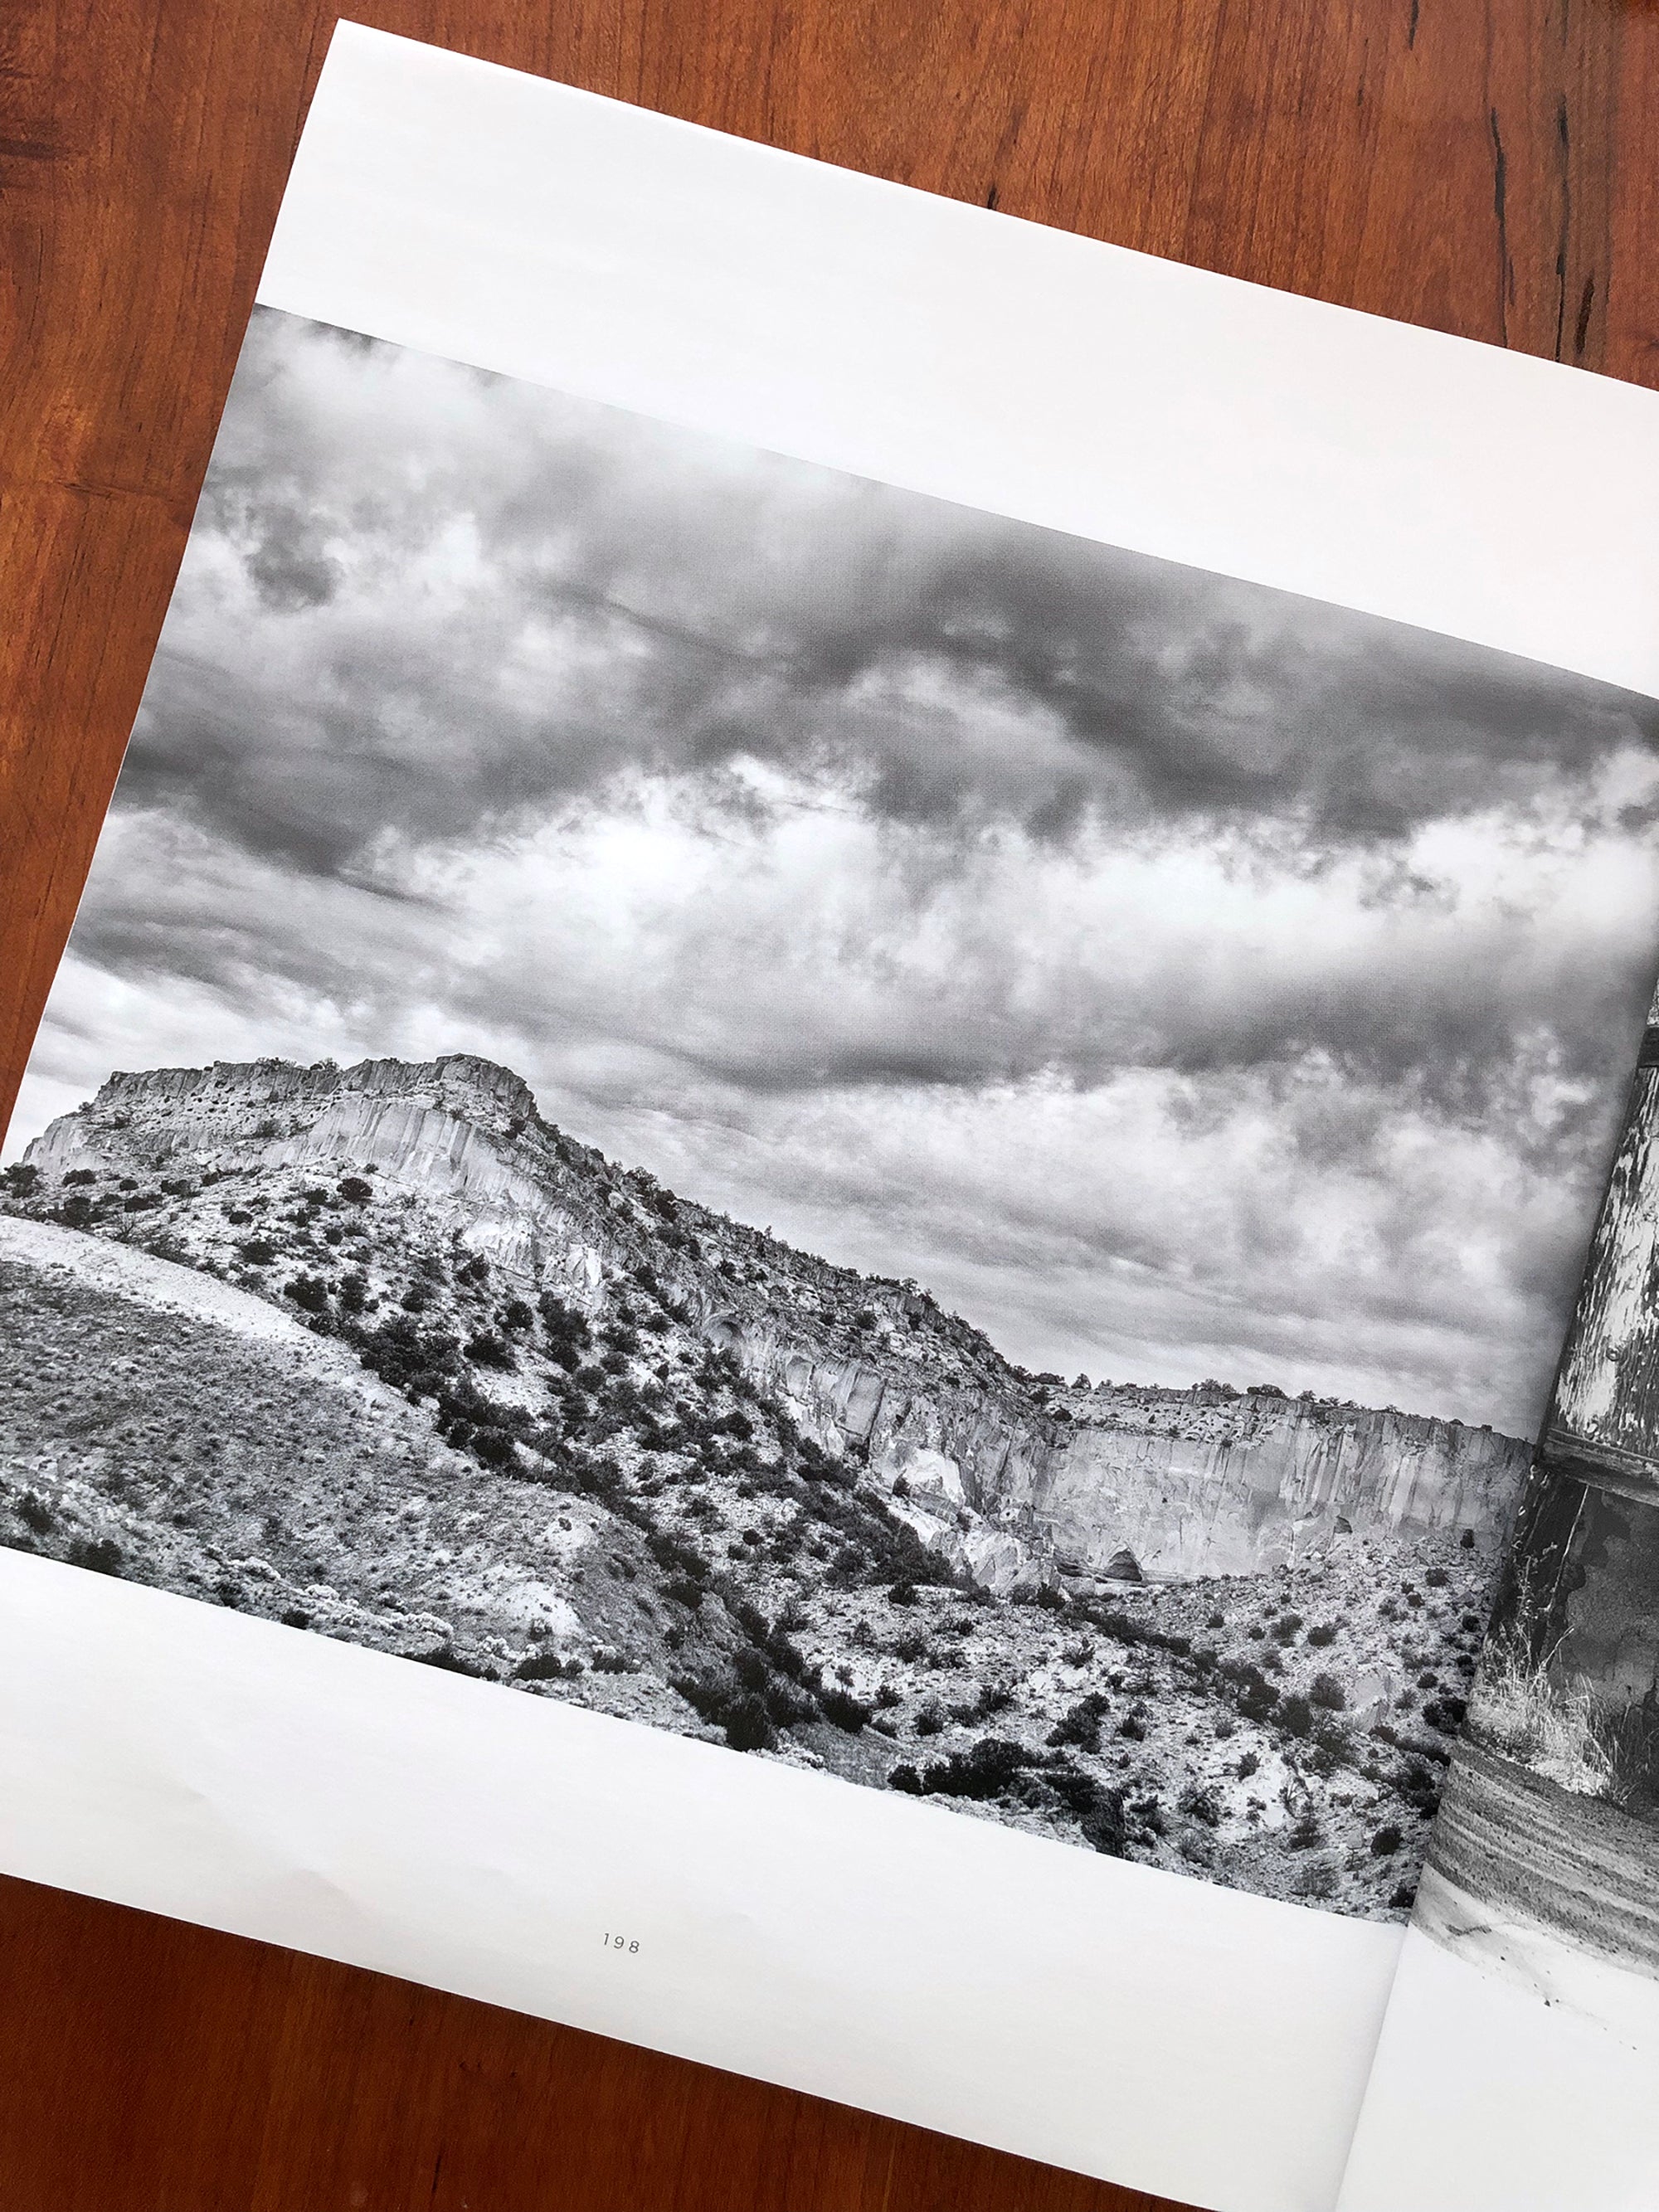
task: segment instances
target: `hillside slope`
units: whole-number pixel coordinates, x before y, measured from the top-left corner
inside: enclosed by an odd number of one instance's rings
[[[1402,1909],[1478,1632],[1491,1554],[1520,1447],[1455,1425],[1232,1393],[1074,1389],[1024,1374],[914,1284],[862,1278],[681,1199],[544,1122],[520,1079],[486,1061],[300,1068],[279,1062],[116,1077],[9,1170],[0,1264],[10,1357],[0,1404],[1,1536],[92,1565],[869,1782],[930,1793],[1011,1823],[1277,1894],[1384,1915]],[[1136,1585],[1142,1560],[1183,1579]]]

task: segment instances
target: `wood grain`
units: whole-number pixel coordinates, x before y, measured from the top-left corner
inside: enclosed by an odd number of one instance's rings
[[[359,19],[860,169],[1274,285],[1650,382],[1659,381],[1659,10],[1647,0],[356,0]],[[29,2212],[290,2212],[290,2208],[562,2212],[1126,2211],[1150,2202],[831,2106],[348,1970],[15,1883],[0,1886],[0,2197]],[[0,16],[0,1109],[9,1107],[73,912],[170,590],[290,156],[333,16],[319,0],[9,0]]]

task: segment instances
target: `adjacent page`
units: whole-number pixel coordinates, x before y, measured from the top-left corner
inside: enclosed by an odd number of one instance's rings
[[[1463,1742],[1453,1765],[1341,2201],[1362,2212],[1406,2203],[1465,2212],[1551,2212],[1581,2205],[1624,2212],[1652,2204],[1659,2157],[1659,1007],[1654,1010],[1561,1367],[1503,1573]]]
[[[343,25],[310,118],[133,744],[9,1135],[0,1208],[0,1573],[7,1869],[406,1974],[1218,2208],[1333,2207],[1497,1579],[1512,1674],[1482,1688],[1541,1711],[1606,1624],[1540,1613],[1527,1560],[1571,1549],[1528,1463],[1654,979],[1659,725],[1650,395],[1062,237]],[[1573,1481],[1612,1494],[1564,1382]],[[1444,1917],[1449,1842],[1421,1895]]]

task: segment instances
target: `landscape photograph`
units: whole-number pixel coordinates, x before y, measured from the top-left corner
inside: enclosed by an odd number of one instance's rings
[[[1654,706],[1604,685],[1354,612],[1031,527],[262,309],[249,334],[137,728],[0,1170],[0,1543],[314,1633],[1091,1850],[1316,1909],[1387,1921],[1410,1912],[1516,1513],[1538,1557],[1537,1437],[1653,985],[1659,763]],[[1507,1630],[1519,1680],[1565,1681],[1595,1636],[1550,1622]],[[1572,1573],[1637,1540],[1579,1517]]]

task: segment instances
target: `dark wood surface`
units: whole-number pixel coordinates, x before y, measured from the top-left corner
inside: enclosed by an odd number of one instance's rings
[[[1651,383],[1659,367],[1659,6],[1655,0],[356,0],[357,18],[860,169],[1237,275]],[[1153,2201],[720,2075],[352,1971],[15,1882],[0,1884],[0,2212],[1127,2212]],[[8,1109],[73,911],[167,602],[289,159],[335,12],[319,0],[0,0],[0,1111]]]

